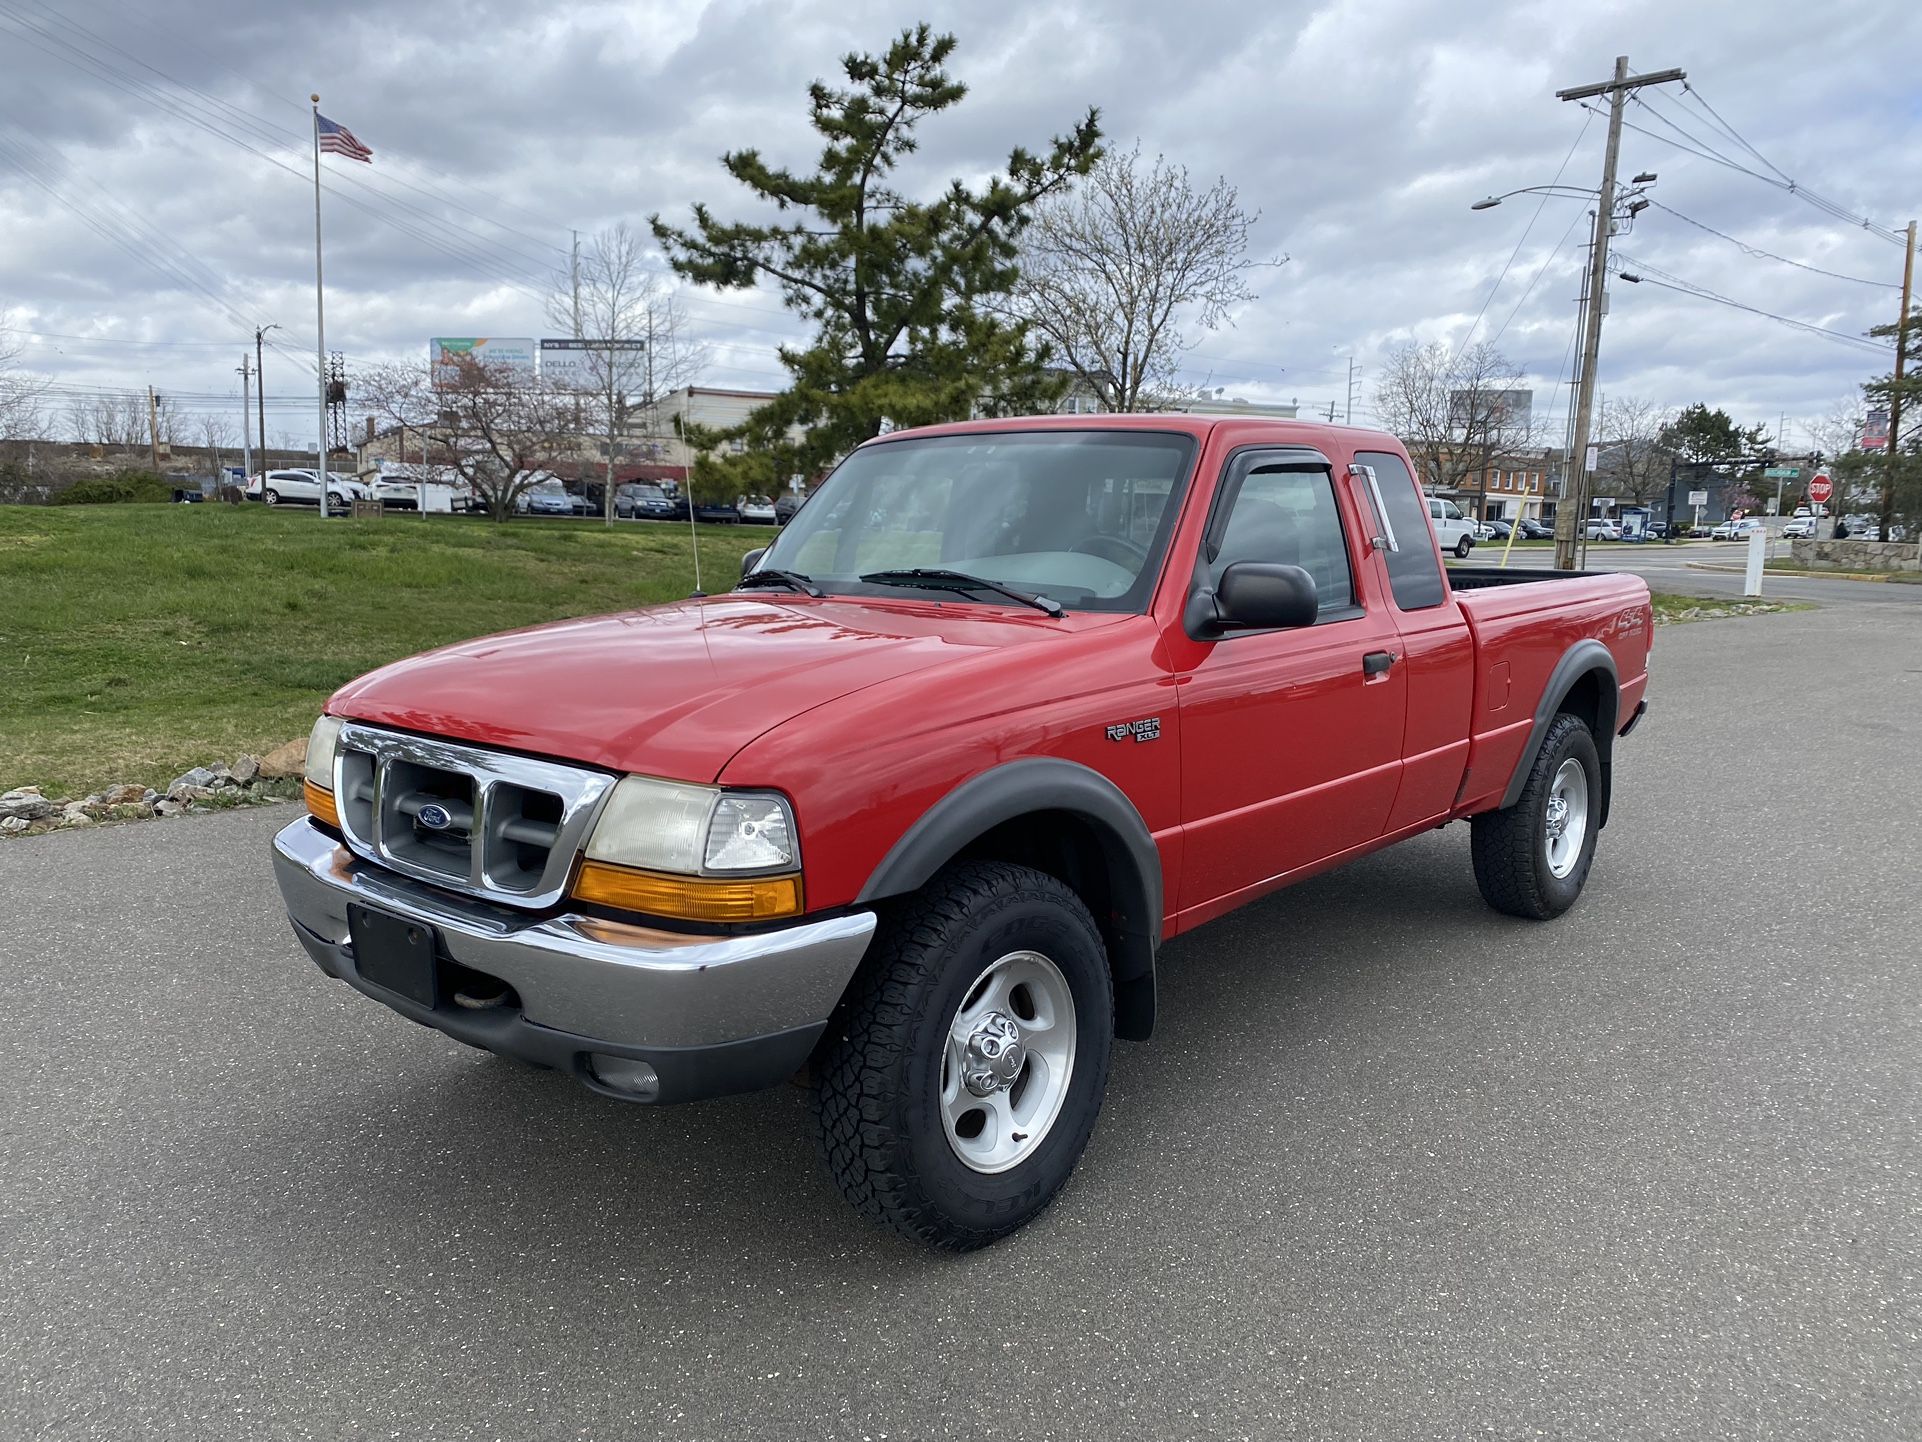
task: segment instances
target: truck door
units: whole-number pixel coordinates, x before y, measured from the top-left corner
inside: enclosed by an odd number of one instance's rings
[[[1195,583],[1211,586],[1232,562],[1257,560],[1302,566],[1316,581],[1320,607],[1314,626],[1239,634],[1175,647],[1180,691],[1184,856],[1181,909],[1223,910],[1289,874],[1379,838],[1385,828],[1399,780],[1406,691],[1395,657],[1399,642],[1393,621],[1379,602],[1368,606],[1359,587],[1358,514],[1347,508],[1325,456],[1299,449],[1249,449],[1229,457],[1197,558]]]
[[[1382,569],[1401,642],[1397,669],[1405,674],[1408,711],[1401,782],[1387,828],[1392,831],[1438,818],[1452,809],[1467,765],[1476,666],[1473,639],[1445,581],[1429,520],[1444,503],[1430,500],[1426,516],[1420,491],[1403,457],[1390,451],[1359,451],[1355,466],[1371,471],[1397,545],[1375,552],[1372,563]]]

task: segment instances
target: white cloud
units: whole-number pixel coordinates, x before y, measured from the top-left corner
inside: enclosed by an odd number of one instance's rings
[[[64,6],[57,0],[9,0],[0,23],[0,299],[16,328],[90,340],[27,337],[28,360],[69,388],[157,386],[219,403],[256,320],[280,322],[293,356],[269,357],[270,431],[311,429],[298,352],[312,343],[311,192],[304,149],[308,90],[377,152],[371,172],[328,160],[328,342],[356,361],[415,354],[431,333],[539,334],[538,291],[563,260],[569,234],[707,201],[725,215],[747,204],[716,163],[724,149],[752,146],[795,166],[814,156],[803,91],[848,49],[882,47],[903,21],[885,0],[602,0],[537,8],[506,0],[343,0],[320,10],[218,0]],[[1190,356],[1193,377],[1253,397],[1345,402],[1348,356],[1362,365],[1359,417],[1386,348],[1406,338],[1461,340],[1473,320],[1535,374],[1539,409],[1552,411],[1575,317],[1585,223],[1577,202],[1550,201],[1491,300],[1489,293],[1535,210],[1526,196],[1474,214],[1479,195],[1550,182],[1584,122],[1554,89],[1603,77],[1624,48],[1640,67],[1680,65],[1730,123],[1777,165],[1843,206],[1897,225],[1922,208],[1922,108],[1905,64],[1922,37],[1917,11],[1858,0],[1811,9],[1777,0],[1740,6],[1491,4],[1465,9],[1411,0],[1253,7],[1224,0],[1068,0],[1048,8],[939,0],[927,16],[962,39],[953,68],[972,88],[961,107],[928,123],[908,181],[921,187],[994,170],[1014,144],[1038,145],[1098,104],[1109,136],[1234,181],[1262,215],[1257,244],[1291,263],[1258,279],[1260,298]],[[1673,291],[1616,283],[1604,343],[1601,386],[1675,405],[1702,398],[1751,421],[1813,416],[1880,365],[1877,358]],[[1623,173],[1655,168],[1664,204],[1762,250],[1885,284],[1899,278],[1900,250],[1757,181],[1629,131]],[[1758,258],[1654,209],[1618,242],[1626,255],[1750,304],[1852,334],[1893,317],[1894,294]],[[770,296],[700,296],[693,308],[713,345],[717,384],[775,385],[774,345],[796,332]],[[1628,118],[1659,133],[1664,115],[1707,137],[1715,123],[1672,87]],[[1561,183],[1594,185],[1603,136],[1590,123]],[[24,165],[86,211],[79,216],[30,182]]]

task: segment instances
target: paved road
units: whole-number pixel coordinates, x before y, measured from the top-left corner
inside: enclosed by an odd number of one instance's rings
[[[1700,542],[1667,547],[1659,545],[1591,545],[1588,550],[1588,569],[1629,571],[1646,577],[1656,589],[1693,595],[1740,597],[1744,579],[1740,572],[1698,569],[1703,564],[1740,568],[1745,562],[1745,548],[1736,545]],[[1850,581],[1823,577],[1767,575],[1763,587],[1765,598],[1922,608],[1922,584]],[[1553,568],[1552,547],[1516,547],[1509,555],[1509,566],[1530,569]],[[1475,548],[1469,565],[1500,565],[1502,550],[1500,542],[1484,542]]]
[[[1493,917],[1475,898],[1463,829],[1449,828],[1233,916],[1167,949],[1163,1035],[1119,1053],[1110,1100],[1079,1178],[1037,1226],[983,1255],[935,1257],[856,1221],[815,1167],[798,1090],[669,1111],[621,1107],[420,1030],[320,978],[285,933],[262,852],[284,809],[61,835],[0,846],[0,932],[8,989],[0,1100],[0,1437],[73,1439],[1226,1438],[1886,1439],[1922,1437],[1922,943],[1916,759],[1922,752],[1922,630],[1909,612],[1870,605],[1663,629],[1652,718],[1621,754],[1619,802],[1583,905],[1545,928]]]

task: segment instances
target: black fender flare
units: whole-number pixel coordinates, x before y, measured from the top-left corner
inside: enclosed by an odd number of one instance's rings
[[[1116,1034],[1129,1040],[1145,1040],[1152,1030],[1155,1012],[1155,960],[1161,934],[1163,885],[1158,851],[1143,819],[1128,796],[1106,777],[1084,765],[1059,758],[1033,757],[1007,762],[970,778],[937,801],[896,841],[868,879],[856,900],[870,903],[915,892],[968,845],[999,825],[1039,812],[1064,811],[1085,823],[1100,845],[1114,912],[1103,927],[1116,937],[1111,962],[1116,990]]]
[[[1604,676],[1594,737],[1601,766],[1602,793],[1598,809],[1598,827],[1607,825],[1611,789],[1612,753],[1619,707],[1619,674],[1612,655],[1601,641],[1588,637],[1570,647],[1552,669],[1536,709],[1531,731],[1500,802],[1501,810],[1516,805],[1548,728],[1577,683],[1591,673],[1600,672]]]

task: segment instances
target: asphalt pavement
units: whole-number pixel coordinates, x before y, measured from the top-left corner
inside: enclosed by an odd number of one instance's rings
[[[929,1254],[857,1219],[816,1164],[799,1089],[677,1109],[630,1108],[419,1029],[319,975],[290,939],[264,854],[284,807],[0,843],[0,945],[8,991],[0,1059],[0,1437],[70,1439],[1236,1438],[1887,1439],[1922,1437],[1922,844],[1915,761],[1922,752],[1922,618],[1896,605],[1859,604],[1659,630],[1649,720],[1618,752],[1616,807],[1583,902],[1547,926],[1496,917],[1476,897],[1464,827],[1447,828],[1247,909],[1166,948],[1160,1035],[1118,1050],[1108,1102],[1078,1177],[1038,1224],[966,1258]]]
[[[1625,571],[1644,576],[1656,590],[1716,597],[1738,597],[1743,594],[1746,547],[1735,543],[1690,542],[1667,546],[1659,544],[1589,544],[1586,568],[1593,571]],[[1844,580],[1827,576],[1774,573],[1763,577],[1763,599],[1922,607],[1922,585],[1902,582]],[[1553,547],[1517,547],[1509,551],[1507,565],[1523,569],[1552,569]],[[1477,544],[1467,565],[1502,565],[1503,549],[1499,540]]]

